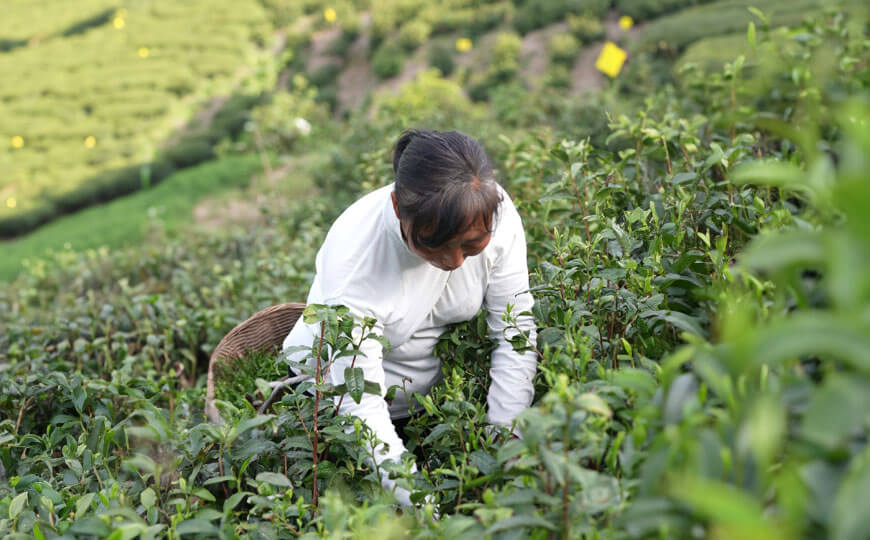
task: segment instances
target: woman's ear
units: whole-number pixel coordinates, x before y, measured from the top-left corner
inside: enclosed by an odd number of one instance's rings
[[[394,190],[391,194],[392,203],[396,217],[399,218],[399,216],[397,198],[395,191]]]

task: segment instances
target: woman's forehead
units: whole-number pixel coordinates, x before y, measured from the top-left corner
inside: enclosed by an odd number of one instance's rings
[[[457,234],[453,238],[464,236],[474,237],[485,232],[491,232],[490,228],[492,221],[492,216],[477,215],[458,228]],[[432,223],[428,223],[421,226],[419,230],[422,236],[431,236],[435,234],[437,230],[437,225]]]
[[[491,232],[489,225],[482,216],[479,216],[471,223],[459,230],[457,234],[448,240],[445,245],[459,244],[471,241],[482,240],[486,238]]]

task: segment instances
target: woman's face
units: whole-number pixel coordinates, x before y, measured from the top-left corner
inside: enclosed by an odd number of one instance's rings
[[[491,239],[491,234],[482,218],[478,217],[474,222],[446,243],[436,248],[430,248],[413,244],[403,223],[403,230],[406,241],[411,251],[434,266],[445,271],[452,271],[457,269],[462,265],[466,258],[477,255],[483,251]]]
[[[411,238],[409,224],[400,220],[400,224],[403,236],[409,248],[412,252],[437,268],[446,271],[452,271],[457,269],[462,265],[466,258],[477,255],[485,249],[491,238],[491,233],[482,217],[478,218],[443,245],[433,248],[414,244]],[[393,199],[397,217],[395,194]],[[430,232],[423,229],[423,234]]]

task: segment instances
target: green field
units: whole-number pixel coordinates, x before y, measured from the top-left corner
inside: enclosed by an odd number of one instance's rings
[[[139,244],[153,227],[158,227],[168,233],[178,232],[179,227],[192,222],[192,210],[197,202],[208,196],[214,196],[225,190],[246,187],[253,176],[261,173],[261,162],[257,156],[242,156],[206,163],[174,174],[155,187],[59,219],[19,239],[0,243],[4,256],[0,262],[0,279],[7,280],[15,277],[22,269],[21,262],[29,258],[34,262],[50,251],[74,250],[81,251],[103,247],[114,249]]]

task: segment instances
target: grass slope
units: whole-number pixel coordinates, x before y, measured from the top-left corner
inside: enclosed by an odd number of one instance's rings
[[[827,0],[768,0],[762,3],[755,0],[721,0],[708,4],[700,5],[659,18],[649,23],[643,31],[639,39],[639,48],[681,51],[694,42],[709,37],[745,31],[749,22],[759,23],[758,19],[749,11],[749,7],[757,7],[768,17],[771,26],[793,26],[801,23],[805,17],[817,13],[826,7],[834,5],[859,6],[863,3],[856,0],[831,1]]]
[[[155,219],[159,220],[167,231],[175,231],[182,225],[190,222],[192,209],[204,196],[228,189],[246,186],[252,176],[260,171],[260,160],[255,156],[226,158],[196,166],[174,174],[153,188],[57,220],[24,237],[2,244],[3,256],[0,260],[0,279],[7,280],[14,278],[22,269],[23,259],[44,256],[48,250],[61,250],[67,246],[78,251],[106,246],[111,247],[123,247],[142,240]]]

